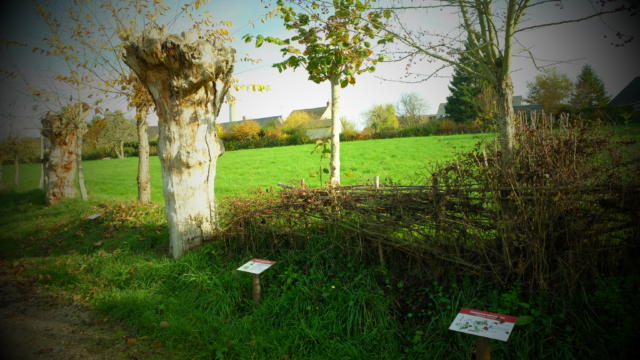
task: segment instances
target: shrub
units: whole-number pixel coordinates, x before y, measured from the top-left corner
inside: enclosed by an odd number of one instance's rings
[[[231,131],[232,137],[236,139],[242,141],[246,141],[255,138],[259,135],[260,131],[260,124],[253,120],[245,120],[241,122],[237,126],[233,127]]]

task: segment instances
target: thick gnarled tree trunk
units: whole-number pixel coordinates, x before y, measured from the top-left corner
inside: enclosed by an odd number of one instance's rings
[[[339,102],[340,98],[339,93],[340,88],[338,76],[334,76],[330,79],[331,87],[331,113],[332,119],[331,142],[330,174],[329,187],[335,187],[340,185],[340,143],[341,123],[339,117]]]
[[[171,251],[175,259],[182,256],[186,251],[201,244],[204,239],[211,237],[218,223],[214,195],[214,183],[217,159],[222,150],[215,129],[215,119],[229,87],[235,59],[235,50],[225,46],[220,42],[211,42],[199,39],[195,34],[168,35],[158,30],[146,31],[125,45],[125,61],[147,88],[154,101],[159,120],[159,140],[158,145],[163,177],[163,190],[170,235]]]
[[[42,134],[45,139],[45,189],[46,203],[50,206],[55,204],[65,198],[70,198],[76,196],[76,190],[74,186],[74,181],[76,168],[77,130],[73,123],[67,121],[60,115],[48,113],[42,120]]]
[[[151,202],[151,192],[149,166],[149,144],[147,131],[148,127],[146,116],[147,110],[136,109],[136,117],[138,141],[138,174],[137,178],[138,188],[138,201],[144,204],[147,204]]]

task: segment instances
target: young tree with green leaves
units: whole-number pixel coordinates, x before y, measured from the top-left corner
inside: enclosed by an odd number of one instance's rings
[[[309,75],[309,80],[319,83],[329,81],[331,85],[331,109],[332,119],[330,176],[329,187],[340,185],[340,151],[339,136],[341,127],[339,114],[340,98],[339,89],[355,83],[357,74],[375,71],[375,64],[383,58],[374,54],[372,41],[377,38],[384,17],[389,17],[389,12],[371,11],[372,0],[333,0],[330,5],[324,1],[296,2],[297,8],[285,5],[285,1],[279,0],[275,12],[283,21],[286,29],[295,32],[294,36],[284,39],[259,35],[255,39],[256,48],[266,42],[282,46],[281,51],[286,60],[273,65],[281,72],[288,68],[304,67]],[[244,35],[245,42],[252,42],[253,36]],[[377,41],[381,43],[391,41],[390,36]]]
[[[366,112],[366,116],[367,126],[372,129],[377,133],[384,130],[393,129],[397,129],[399,125],[398,119],[396,115],[395,108],[392,104],[386,104],[384,105],[376,105]]]
[[[529,92],[527,101],[533,104],[540,104],[545,112],[550,113],[555,113],[559,111],[567,99],[571,94],[573,88],[573,84],[567,75],[562,73],[558,73],[554,68],[544,70],[542,73],[537,75],[534,81],[527,84]]]
[[[594,71],[590,65],[584,65],[575,84],[574,90],[568,104],[578,111],[591,110],[605,107],[609,102],[609,97],[608,97],[603,83]]]

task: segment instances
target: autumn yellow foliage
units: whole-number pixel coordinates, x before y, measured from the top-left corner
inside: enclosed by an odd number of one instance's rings
[[[306,112],[302,111],[295,111],[290,114],[283,124],[283,129],[299,129],[304,127],[311,119],[310,115]]]
[[[232,131],[233,136],[239,140],[244,141],[258,136],[261,128],[259,123],[253,120],[245,120],[233,128]]]

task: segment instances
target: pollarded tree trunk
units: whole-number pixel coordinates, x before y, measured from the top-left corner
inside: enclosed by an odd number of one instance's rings
[[[147,111],[136,108],[136,117],[138,140],[138,174],[137,178],[138,188],[138,201],[144,204],[151,203],[150,173],[149,172],[149,145],[147,129],[148,127],[146,116]]]
[[[235,60],[235,50],[225,46],[220,42],[202,40],[192,33],[184,33],[180,35],[167,35],[163,31],[151,30],[129,41],[125,46],[125,61],[147,88],[154,101],[159,120],[159,137],[158,148],[162,167],[164,196],[170,235],[171,251],[175,258],[182,256],[186,251],[201,244],[204,239],[212,236],[217,224],[217,218],[214,194],[214,183],[217,159],[222,150],[215,129],[215,119],[228,90]]]
[[[48,113],[42,120],[42,134],[45,138],[47,143],[45,147],[48,150],[45,155],[45,192],[47,205],[53,205],[65,198],[75,197],[76,193],[74,186],[74,180],[76,168],[77,130],[73,123],[67,121],[60,115]]]
[[[330,176],[329,187],[340,186],[340,141],[341,123],[338,115],[339,113],[339,102],[340,98],[339,93],[340,88],[338,76],[334,76],[330,79],[331,87],[331,109],[332,121],[331,144],[330,173],[331,177]]]

